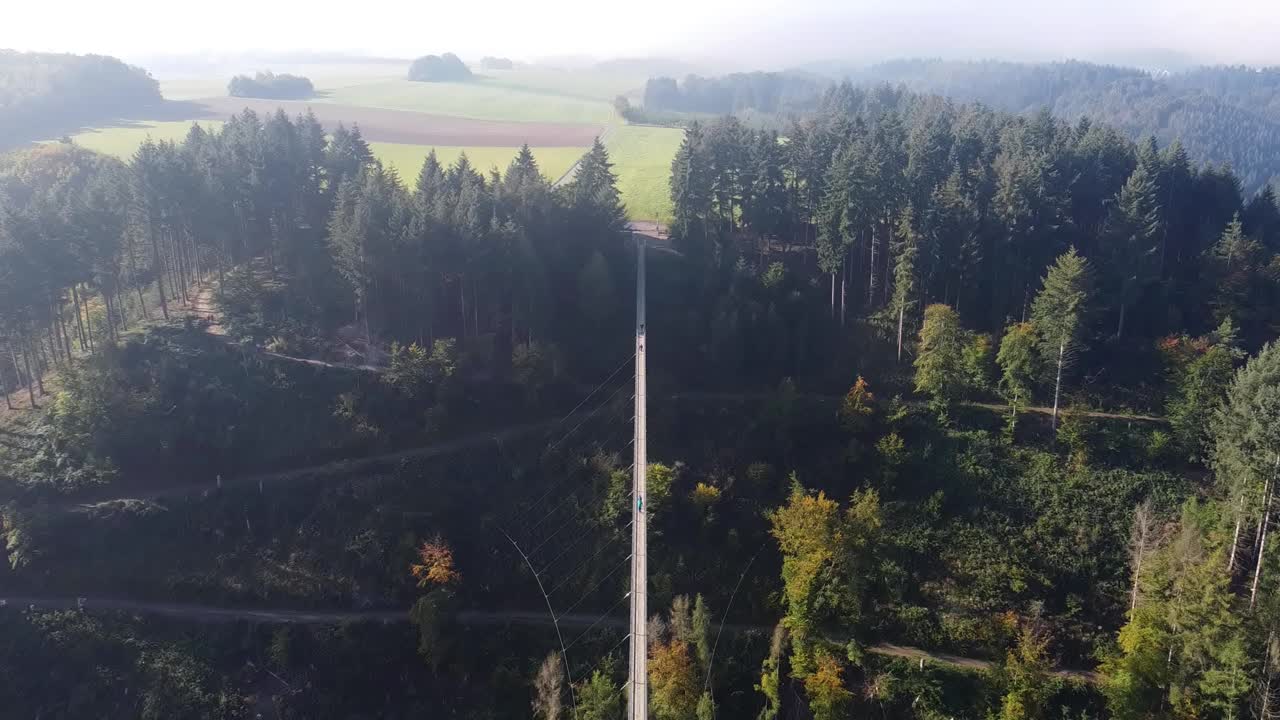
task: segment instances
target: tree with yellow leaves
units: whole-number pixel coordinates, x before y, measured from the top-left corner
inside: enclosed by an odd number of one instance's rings
[[[846,717],[846,710],[853,695],[845,686],[843,674],[843,666],[837,658],[825,649],[818,649],[814,654],[814,670],[804,680],[804,685],[814,720],[838,720]]]
[[[651,691],[651,708],[657,720],[695,720],[700,691],[700,685],[689,644],[673,636],[668,642],[654,644],[650,652],[649,667],[649,680]]]
[[[417,579],[419,588],[441,587],[455,584],[461,580],[461,574],[455,569],[453,552],[438,534],[432,541],[424,542],[418,550],[420,563],[411,564],[411,575]]]
[[[792,641],[792,675],[804,679],[814,668],[813,627],[831,615],[837,615],[844,624],[855,624],[860,616],[864,578],[862,567],[867,564],[869,551],[880,524],[879,499],[874,490],[854,493],[848,510],[841,514],[838,503],[821,492],[810,494],[793,475],[791,492],[787,504],[770,514],[773,534],[783,555],[782,571],[787,609],[784,621]]]
[[[849,432],[857,433],[865,429],[875,410],[875,398],[866,380],[859,374],[854,384],[843,399],[839,413],[842,424]]]

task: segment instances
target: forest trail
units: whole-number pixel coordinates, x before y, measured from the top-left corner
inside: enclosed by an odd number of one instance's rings
[[[380,464],[402,460],[429,458],[497,443],[558,425],[568,419],[564,416],[551,419],[511,426],[490,431],[474,433],[443,442],[356,459],[344,459],[287,470],[245,475],[224,480],[221,485],[223,489],[240,487],[265,486],[301,479],[309,475],[336,472],[348,473],[367,469]],[[153,501],[216,491],[216,485],[206,482],[165,487],[127,497],[100,498],[95,500],[79,498],[54,505],[65,509],[88,510],[100,505],[123,502]]]
[[[215,336],[224,337],[227,329],[220,322],[220,311],[215,296],[215,288],[211,281],[197,287],[192,306],[195,315],[206,322],[204,326],[205,331]],[[352,370],[376,373],[385,372],[386,368],[372,365],[360,365],[329,362],[315,359],[293,356],[267,351],[260,348],[254,349],[266,356],[285,361],[326,368]]]
[[[220,324],[218,310],[214,296],[214,289],[212,281],[197,285],[197,290],[192,305],[192,310],[201,318],[207,319],[208,323],[204,329],[211,334],[222,336],[226,334],[224,326]]]
[[[671,395],[669,399],[675,401],[685,400],[739,402],[767,400],[777,397],[777,392],[757,392],[739,393],[727,392],[723,393],[711,392],[682,392]],[[1141,414],[1131,414],[1102,411],[1087,411],[1077,414],[1092,418],[1122,420],[1163,424],[1168,422],[1167,418]],[[975,402],[958,402],[959,406],[984,409],[999,413],[1008,413],[1010,407],[1004,404]],[[844,395],[827,395],[812,393],[799,393],[795,397],[799,399],[821,402],[837,403],[844,399]],[[1050,416],[1054,413],[1052,407],[1038,406],[1020,407],[1020,414],[1037,414]],[[1067,410],[1059,407],[1059,417],[1069,414]],[[918,401],[922,406],[925,401]]]
[[[1141,414],[1129,414],[1100,411],[1087,411],[1077,414],[1092,418],[1122,420],[1164,424],[1168,422],[1167,418]],[[1008,413],[1010,406],[993,403],[965,402],[960,404],[964,406],[988,409],[994,412]],[[1033,413],[1052,416],[1053,411],[1052,407],[1037,406],[1021,407],[1019,413]],[[1068,415],[1072,412],[1059,407],[1059,416]]]
[[[125,612],[203,622],[254,622],[272,624],[324,625],[351,622],[400,623],[409,621],[409,610],[321,611],[315,610],[229,608],[195,604],[144,602],[113,598],[71,597],[0,596],[0,610],[72,610],[76,609]],[[996,664],[988,660],[961,656],[890,643],[880,643],[866,649],[874,654],[978,672],[992,671]],[[552,626],[551,618],[543,611],[461,611],[452,616],[458,624],[477,626],[512,625]],[[606,628],[626,630],[628,618],[575,613],[561,615],[557,619],[562,628]],[[1097,684],[1100,675],[1092,671],[1062,669],[1052,672],[1056,677]],[[765,626],[725,625],[731,631],[748,631],[770,632],[773,628]]]

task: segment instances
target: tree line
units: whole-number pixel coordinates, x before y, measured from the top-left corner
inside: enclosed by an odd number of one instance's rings
[[[430,82],[456,82],[469,80],[473,77],[470,69],[454,53],[445,53],[441,55],[428,55],[417,58],[411,65],[408,71],[408,79],[413,81]]]
[[[25,53],[0,49],[0,125],[4,130],[0,137],[0,145],[7,145],[29,139],[38,132],[48,132],[50,127],[66,126],[109,118],[119,113],[161,100],[158,83],[144,70],[108,56],[40,53]]]
[[[544,357],[553,341],[588,343],[576,330],[596,327],[611,316],[623,214],[606,150],[599,142],[587,153],[573,182],[553,190],[526,146],[505,172],[481,173],[464,156],[447,168],[430,153],[412,188],[372,156],[357,127],[337,126],[330,136],[310,113],[292,119],[279,111],[265,118],[246,110],[215,133],[194,124],[182,142],[146,140],[126,163],[67,144],[48,145],[7,157],[0,164],[0,322],[7,360],[0,372],[7,388],[25,385],[34,404],[44,372],[117,337],[144,318],[170,320],[178,302],[189,303],[198,280],[215,277],[232,332],[255,338],[310,336],[349,324],[371,356],[390,340],[429,348],[439,338],[482,339],[489,355],[510,360],[517,345],[528,362]]]
[[[784,136],[750,128],[733,118],[690,126],[672,165],[673,241],[713,276],[731,271],[736,262],[754,262],[763,273],[772,249],[787,247],[812,261],[789,269],[820,275],[827,312],[837,325],[849,327],[857,316],[899,345],[916,334],[929,304],[948,304],[965,327],[999,336],[1012,325],[1032,320],[1039,282],[1055,259],[1074,252],[1094,266],[1089,302],[1082,306],[1082,333],[1093,339],[1143,342],[1184,331],[1201,336],[1230,318],[1250,349],[1276,336],[1280,289],[1280,207],[1270,186],[1246,200],[1237,176],[1217,166],[1196,166],[1179,143],[1162,149],[1151,139],[1135,145],[1109,126],[1085,121],[1070,125],[1044,112],[1027,118],[884,87],[867,92],[845,84],[826,94],[821,112],[793,124]]]
[[[651,113],[679,112],[719,114],[733,114],[746,111],[765,113],[798,112],[815,108],[829,82],[819,76],[797,72],[746,72],[717,77],[704,77],[692,74],[686,76],[679,83],[675,78],[664,76],[650,78],[646,84],[643,100],[644,110]]]
[[[255,73],[252,77],[247,75],[236,75],[228,84],[228,94],[234,97],[281,99],[303,99],[311,97],[314,93],[313,83],[307,78],[289,74],[276,74],[269,71]]]
[[[1085,117],[1115,126],[1133,139],[1155,136],[1165,146],[1181,140],[1193,162],[1229,163],[1250,193],[1280,176],[1280,166],[1275,159],[1280,146],[1280,75],[1273,71],[1226,67],[1204,67],[1160,77],[1138,69],[1080,62],[1030,63],[990,61],[900,60],[849,71],[842,76],[853,83],[867,88],[880,83],[902,85],[915,92],[936,93],[961,102],[979,102],[1014,113],[1032,113],[1047,107],[1056,115],[1073,123]]]
[[[630,109],[638,120],[672,122],[671,113],[737,114],[758,124],[777,126],[776,116],[812,113],[833,83],[832,78],[869,91],[881,85],[945,97],[959,103],[981,103],[1003,111],[1032,115],[1047,107],[1055,116],[1074,123],[1084,118],[1114,126],[1134,141],[1154,137],[1165,147],[1179,140],[1193,163],[1229,163],[1248,192],[1256,191],[1280,175],[1280,72],[1240,67],[1204,67],[1160,77],[1138,69],[1080,62],[1022,63],[1003,61],[947,61],[935,59],[902,59],[859,68],[836,68],[821,76],[799,72],[743,73],[711,78],[688,76],[681,84],[671,77],[656,77],[647,82],[643,110]]]

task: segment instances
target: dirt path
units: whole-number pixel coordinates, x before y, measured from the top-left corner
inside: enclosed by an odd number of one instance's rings
[[[1103,411],[1087,411],[1079,414],[1086,417],[1106,419],[1125,420],[1163,424],[1168,422],[1166,418],[1148,415],[1115,413]],[[992,403],[965,402],[960,404],[969,407],[976,407],[1007,414],[1010,406]],[[1052,415],[1054,410],[1050,407],[1034,406],[1020,408],[1020,413],[1032,413],[1046,415]],[[1059,417],[1069,413],[1064,409],[1059,407]]]
[[[409,621],[408,610],[322,611],[308,610],[228,608],[194,604],[141,602],[122,599],[91,597],[64,597],[0,596],[0,609],[19,610],[29,609],[56,610],[118,611],[204,622],[232,622],[243,621],[273,624],[332,624],[348,622],[400,623]],[[867,648],[873,654],[986,673],[996,666],[991,661],[931,651],[909,646],[883,643]],[[459,624],[475,626],[503,626],[507,625],[550,626],[554,623],[545,611],[461,611],[453,617]],[[628,618],[574,613],[557,617],[560,627],[626,629]],[[1058,677],[1095,683],[1101,679],[1096,672],[1064,669],[1053,672]],[[772,628],[764,626],[725,626],[732,631],[753,630],[768,633]]]
[[[766,392],[739,393],[684,392],[672,395],[669,399],[676,401],[682,400],[740,402],[767,400],[776,397],[776,393]],[[1168,420],[1162,417],[1138,414],[1129,414],[1100,411],[1087,411],[1080,414],[1086,417],[1166,424]],[[960,406],[984,409],[1005,414],[1009,413],[1009,406],[995,403],[961,402]],[[833,403],[843,400],[842,395],[826,395],[811,393],[796,394],[797,399]],[[1020,414],[1052,415],[1052,408],[1039,406],[1020,407]],[[1059,408],[1059,416],[1066,414],[1066,410]],[[917,403],[923,405],[923,400]]]
[[[222,481],[222,489],[274,485],[316,474],[340,473],[345,474],[371,468],[380,464],[408,459],[430,458],[501,442],[553,427],[570,418],[559,417],[551,419],[467,435],[451,440],[420,447],[390,452],[364,458],[339,460],[283,471],[245,475]],[[93,499],[82,498],[57,504],[60,508],[86,510],[108,503],[167,499],[194,495],[215,490],[216,486],[207,482],[172,486],[128,497],[116,497]]]
[[[214,295],[215,291],[212,282],[198,286],[192,305],[192,309],[196,315],[209,321],[205,329],[211,334],[222,336],[226,334],[225,328],[219,322],[219,315]]]
[[[192,309],[197,316],[207,322],[205,329],[209,333],[220,337],[226,335],[226,328],[220,322],[220,313],[216,299],[216,291],[211,282],[206,285],[198,287],[194,297]],[[331,362],[282,354],[254,348],[261,354],[275,359],[318,367],[337,369],[343,369],[375,373],[382,373],[386,371],[386,367]]]

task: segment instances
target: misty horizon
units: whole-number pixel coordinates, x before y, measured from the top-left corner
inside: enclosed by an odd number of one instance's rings
[[[1086,0],[1065,7],[992,0],[960,7],[938,0],[905,0],[889,6],[870,2],[839,3],[832,0],[766,1],[743,4],[714,0],[693,5],[666,0],[647,3],[642,14],[626,7],[602,8],[582,0],[458,7],[408,8],[363,3],[363,17],[395,19],[353,35],[350,23],[329,13],[300,13],[295,2],[263,4],[231,0],[227,9],[194,25],[175,22],[168,7],[156,0],[140,0],[128,15],[82,0],[61,0],[53,10],[79,19],[69,26],[40,22],[52,11],[48,5],[12,7],[0,32],[0,47],[31,51],[111,54],[133,62],[196,57],[233,59],[291,53],[344,54],[356,57],[411,58],[430,53],[453,52],[470,62],[490,54],[526,62],[569,65],[571,59],[672,58],[711,70],[776,70],[824,61],[862,65],[903,57],[1040,62],[1070,59],[1147,67],[1234,64],[1258,66],[1280,64],[1280,52],[1270,40],[1280,34],[1280,5],[1243,0],[1228,0],[1211,6],[1191,0],[1121,0],[1117,2]]]

